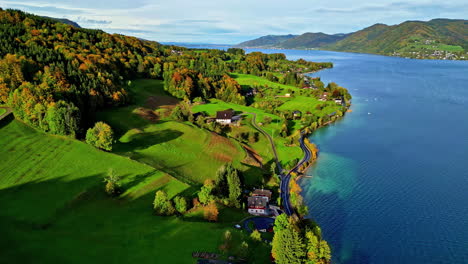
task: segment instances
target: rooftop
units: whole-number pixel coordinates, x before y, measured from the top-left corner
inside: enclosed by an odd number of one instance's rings
[[[266,197],[262,196],[251,196],[253,197],[248,197],[248,207],[251,208],[263,208],[267,207],[268,203],[268,199]]]
[[[216,115],[216,119],[232,119],[232,118],[234,115],[234,110],[232,109],[227,109],[229,110],[222,111],[218,111]]]
[[[263,189],[257,189],[253,191],[252,196],[259,196],[268,197],[269,201],[271,199],[272,193],[271,191]]]

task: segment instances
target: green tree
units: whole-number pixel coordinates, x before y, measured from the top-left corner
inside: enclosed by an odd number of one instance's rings
[[[49,132],[53,134],[60,135],[69,135],[74,136],[78,130],[79,124],[79,112],[78,108],[71,103],[67,103],[64,101],[60,101],[55,104],[49,105],[45,118],[48,124]]]
[[[231,204],[232,205],[238,208],[240,207],[240,203],[239,198],[242,193],[241,183],[237,169],[233,169],[227,176],[227,180],[229,192],[229,200]]]
[[[206,180],[198,193],[198,196],[200,203],[205,204],[207,204],[215,199],[213,197],[212,195],[212,191],[214,188],[214,183],[211,181],[213,180]]]
[[[299,264],[305,261],[306,254],[301,235],[297,230],[296,226],[290,222],[288,218],[282,214],[276,218],[275,222],[274,231],[275,231],[272,243],[272,254],[275,259],[275,262],[279,264]]]
[[[169,200],[166,193],[164,191],[160,190],[156,192],[155,197],[153,204],[153,208],[156,214],[159,215],[170,215],[174,214],[175,210],[171,200]]]
[[[187,201],[184,197],[180,197],[178,196],[174,198],[175,208],[179,213],[184,214],[187,210]]]
[[[103,122],[97,122],[93,128],[88,129],[87,133],[86,134],[86,141],[87,143],[96,147],[105,150],[110,151],[112,150],[113,136],[113,132],[110,126]]]
[[[232,163],[227,163],[218,169],[217,173],[216,184],[216,192],[219,196],[226,197],[226,193],[230,204],[233,206],[240,207],[239,198],[242,192],[242,187],[240,178],[238,170],[233,167]]]

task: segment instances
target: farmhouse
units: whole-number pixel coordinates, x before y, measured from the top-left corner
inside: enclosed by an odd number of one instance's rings
[[[343,99],[339,98],[336,98],[335,101],[335,103],[339,104],[343,104]]]
[[[248,212],[253,215],[268,215],[270,214],[269,209],[269,203],[272,194],[271,191],[262,189],[256,189],[252,194],[252,196],[248,198]]]
[[[329,94],[328,92],[324,92],[320,97],[319,101],[327,101]]]
[[[234,110],[232,109],[227,109],[229,110],[222,111],[218,111],[216,115],[216,122],[220,123],[221,124],[228,125],[232,123],[233,121],[234,114]]]

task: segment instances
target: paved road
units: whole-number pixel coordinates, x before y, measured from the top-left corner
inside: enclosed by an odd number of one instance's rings
[[[291,178],[291,173],[296,171],[302,164],[308,161],[311,157],[311,152],[308,148],[304,142],[304,138],[305,136],[303,132],[301,132],[301,136],[299,142],[300,146],[304,153],[303,159],[296,164],[296,166],[285,174],[281,165],[279,161],[275,145],[273,140],[270,135],[257,125],[256,120],[256,113],[246,113],[253,116],[252,121],[252,125],[259,131],[267,137],[270,142],[275,158],[275,160],[278,170],[280,173],[280,195],[284,210],[287,215],[291,215],[294,214],[294,210],[290,203],[290,191],[289,185]]]

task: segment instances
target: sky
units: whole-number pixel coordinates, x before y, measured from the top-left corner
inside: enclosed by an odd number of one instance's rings
[[[389,25],[398,24],[407,20],[428,20],[436,18],[468,19],[468,2],[464,0],[408,0],[404,2],[400,0],[293,0],[232,0],[228,1],[202,0],[55,0],[0,0],[0,7],[18,9],[34,14],[59,18],[67,18],[76,22],[82,27],[101,29],[110,33],[117,33],[162,42],[179,42],[225,44],[234,44],[266,35],[301,34],[306,32],[347,33],[359,30],[377,23],[384,23]]]

